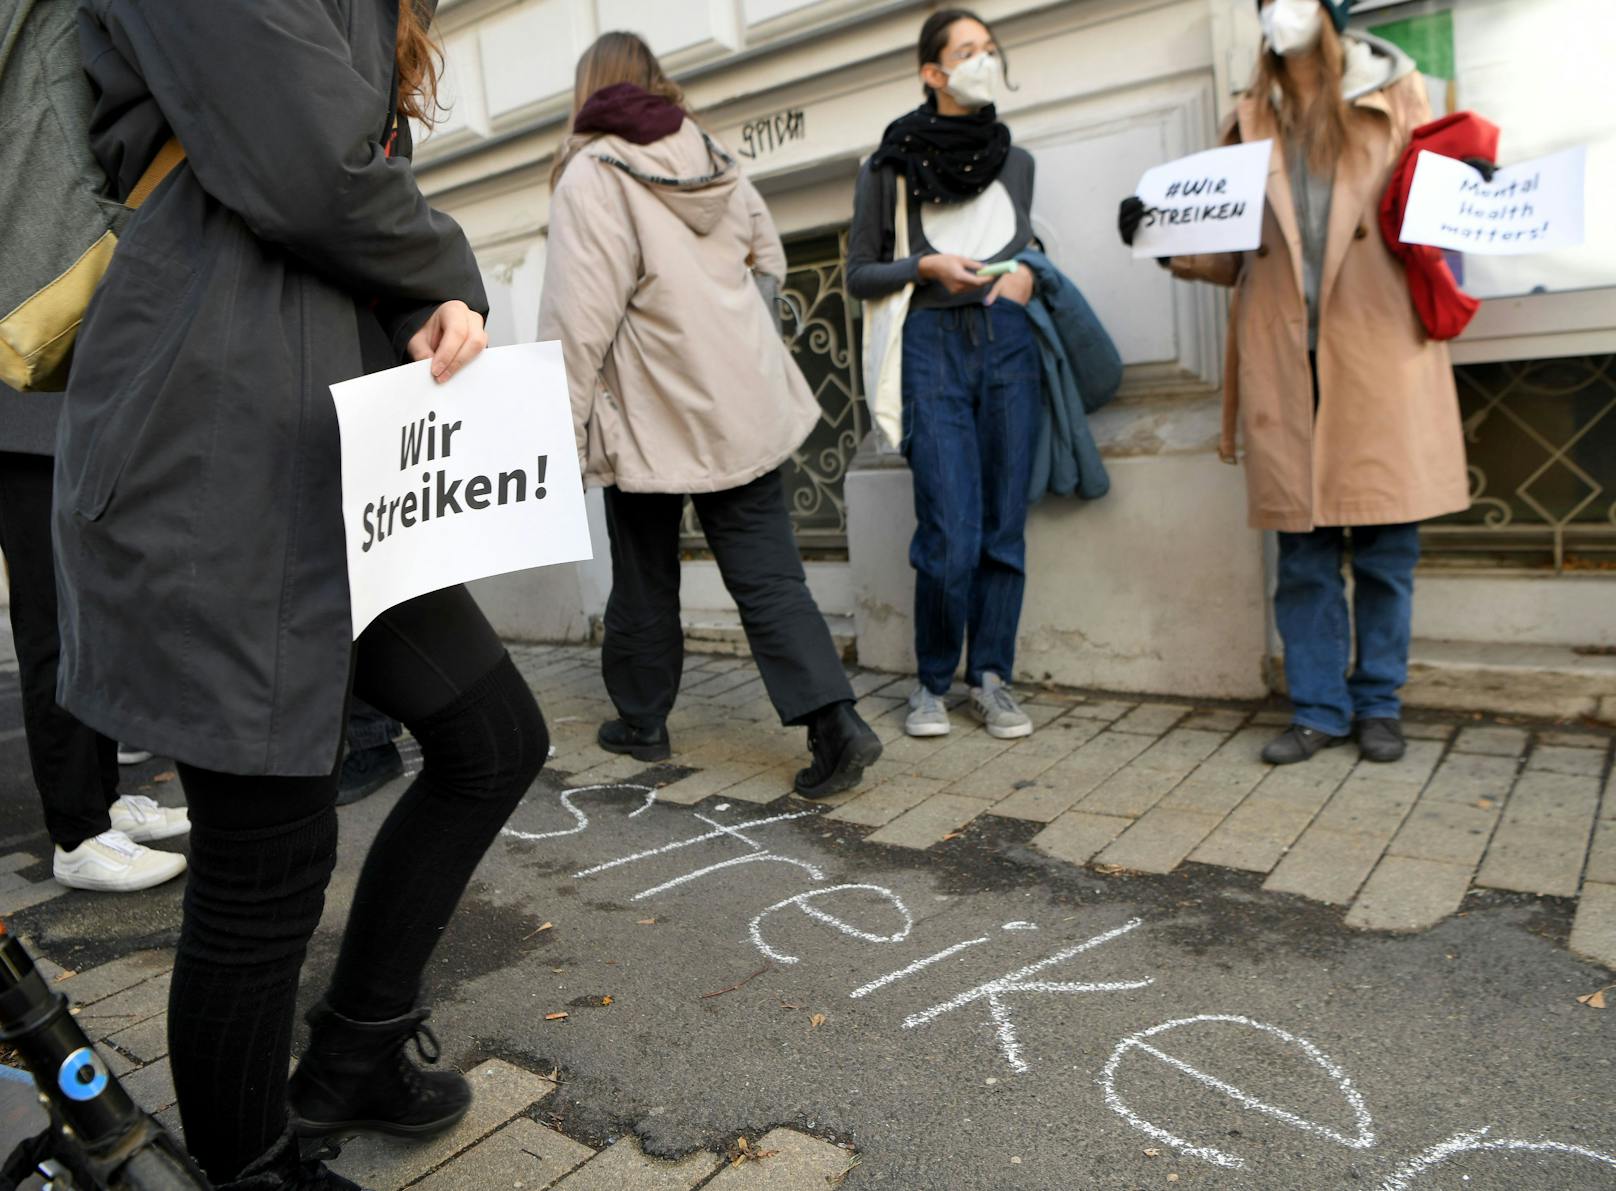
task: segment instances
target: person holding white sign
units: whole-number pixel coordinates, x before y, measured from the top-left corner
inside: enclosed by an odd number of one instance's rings
[[[1254,80],[1225,131],[1224,144],[1274,143],[1260,247],[1253,250],[1164,259],[1176,276],[1233,287],[1220,456],[1235,463],[1237,423],[1243,433],[1251,523],[1280,535],[1275,617],[1281,637],[1294,722],[1263,753],[1271,764],[1297,763],[1355,736],[1365,759],[1389,763],[1404,755],[1400,691],[1406,681],[1420,521],[1467,508],[1469,493],[1457,395],[1447,344],[1427,338],[1412,302],[1402,266],[1378,233],[1378,205],[1412,132],[1431,118],[1424,83],[1412,60],[1394,45],[1366,34],[1345,34],[1351,0],[1257,0],[1265,41]],[[1118,227],[1129,244],[1146,213],[1142,201],[1123,201]],[[1349,542],[1355,583],[1350,613],[1341,570]]]
[[[446,383],[483,351],[485,298],[477,264],[461,228],[427,204],[407,163],[410,122],[435,115],[436,53],[418,0],[169,0],[85,0],[78,25],[85,68],[97,92],[93,147],[121,199],[160,146],[176,138],[186,155],[127,226],[81,329],[66,401],[55,484],[64,706],[95,729],[175,757],[191,811],[190,871],[169,999],[168,1052],[186,1142],[215,1187],[354,1189],[356,1185],[301,1156],[296,1136],[365,1129],[423,1138],[451,1127],[468,1109],[472,1090],[457,1072],[420,1070],[406,1051],[438,1057],[419,997],[422,971],[479,861],[545,762],[548,736],[531,692],[465,588],[456,586],[388,609],[353,641],[343,521],[341,445],[330,385],[415,358]],[[336,859],[338,766],[349,688],[409,727],[421,744],[425,769],[389,811],[364,862],[331,985],[310,1014],[310,1040],[288,1084],[299,975]]]
[[[683,674],[679,534],[685,500],[693,502],[775,709],[784,725],[805,725],[812,759],[793,781],[798,794],[819,798],[854,787],[883,749],[854,707],[854,695],[829,631],[808,589],[787,506],[781,470],[819,421],[819,405],[782,340],[753,273],[784,283],[786,256],[763,201],[729,152],[701,128],[643,40],[631,33],[607,33],[583,54],[577,68],[571,135],[556,158],[539,335],[562,342],[584,481],[604,487],[614,580],[604,615],[603,677],[619,717],[601,726],[597,738],[605,750],[652,762],[672,754],[667,724]]]

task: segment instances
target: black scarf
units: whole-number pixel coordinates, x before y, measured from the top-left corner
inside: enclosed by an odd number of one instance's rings
[[[896,167],[907,177],[913,199],[927,203],[951,203],[967,201],[982,193],[1000,174],[1012,144],[1009,129],[998,121],[993,104],[963,116],[942,116],[931,101],[890,124],[872,160],[873,168]]]

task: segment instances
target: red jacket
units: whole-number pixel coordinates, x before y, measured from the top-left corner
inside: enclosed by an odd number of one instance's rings
[[[1461,290],[1440,250],[1432,246],[1401,243],[1399,237],[1420,151],[1427,151],[1454,158],[1477,157],[1495,161],[1501,130],[1473,112],[1458,112],[1416,128],[1381,201],[1380,221],[1383,238],[1394,255],[1404,264],[1413,303],[1431,339],[1450,340],[1462,333],[1481,304]]]

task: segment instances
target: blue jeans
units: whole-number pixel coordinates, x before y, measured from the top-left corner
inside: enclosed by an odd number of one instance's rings
[[[903,347],[903,450],[912,472],[917,523],[909,558],[916,573],[915,632],[920,681],[936,695],[948,691],[968,637],[967,678],[979,686],[986,671],[1010,679],[1025,584],[1025,529],[1031,456],[1041,402],[1041,355],[1027,312],[1006,299],[993,306],[911,311],[906,322]]]
[[[1280,533],[1275,616],[1284,647],[1286,675],[1296,724],[1337,736],[1348,735],[1354,720],[1400,717],[1400,690],[1406,681],[1411,633],[1413,578],[1420,551],[1418,524],[1359,526],[1350,529],[1355,587],[1352,614],[1356,627],[1356,665],[1352,660],[1353,625],[1349,620],[1342,569],[1348,529],[1320,528],[1308,533]]]

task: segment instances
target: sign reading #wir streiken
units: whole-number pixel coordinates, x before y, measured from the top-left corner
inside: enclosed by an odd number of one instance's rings
[[[471,579],[592,557],[564,365],[558,343],[535,343],[487,350],[445,385],[432,381],[429,362],[419,362],[331,386],[342,439],[343,499],[353,631],[356,638],[383,610],[417,596]]]

